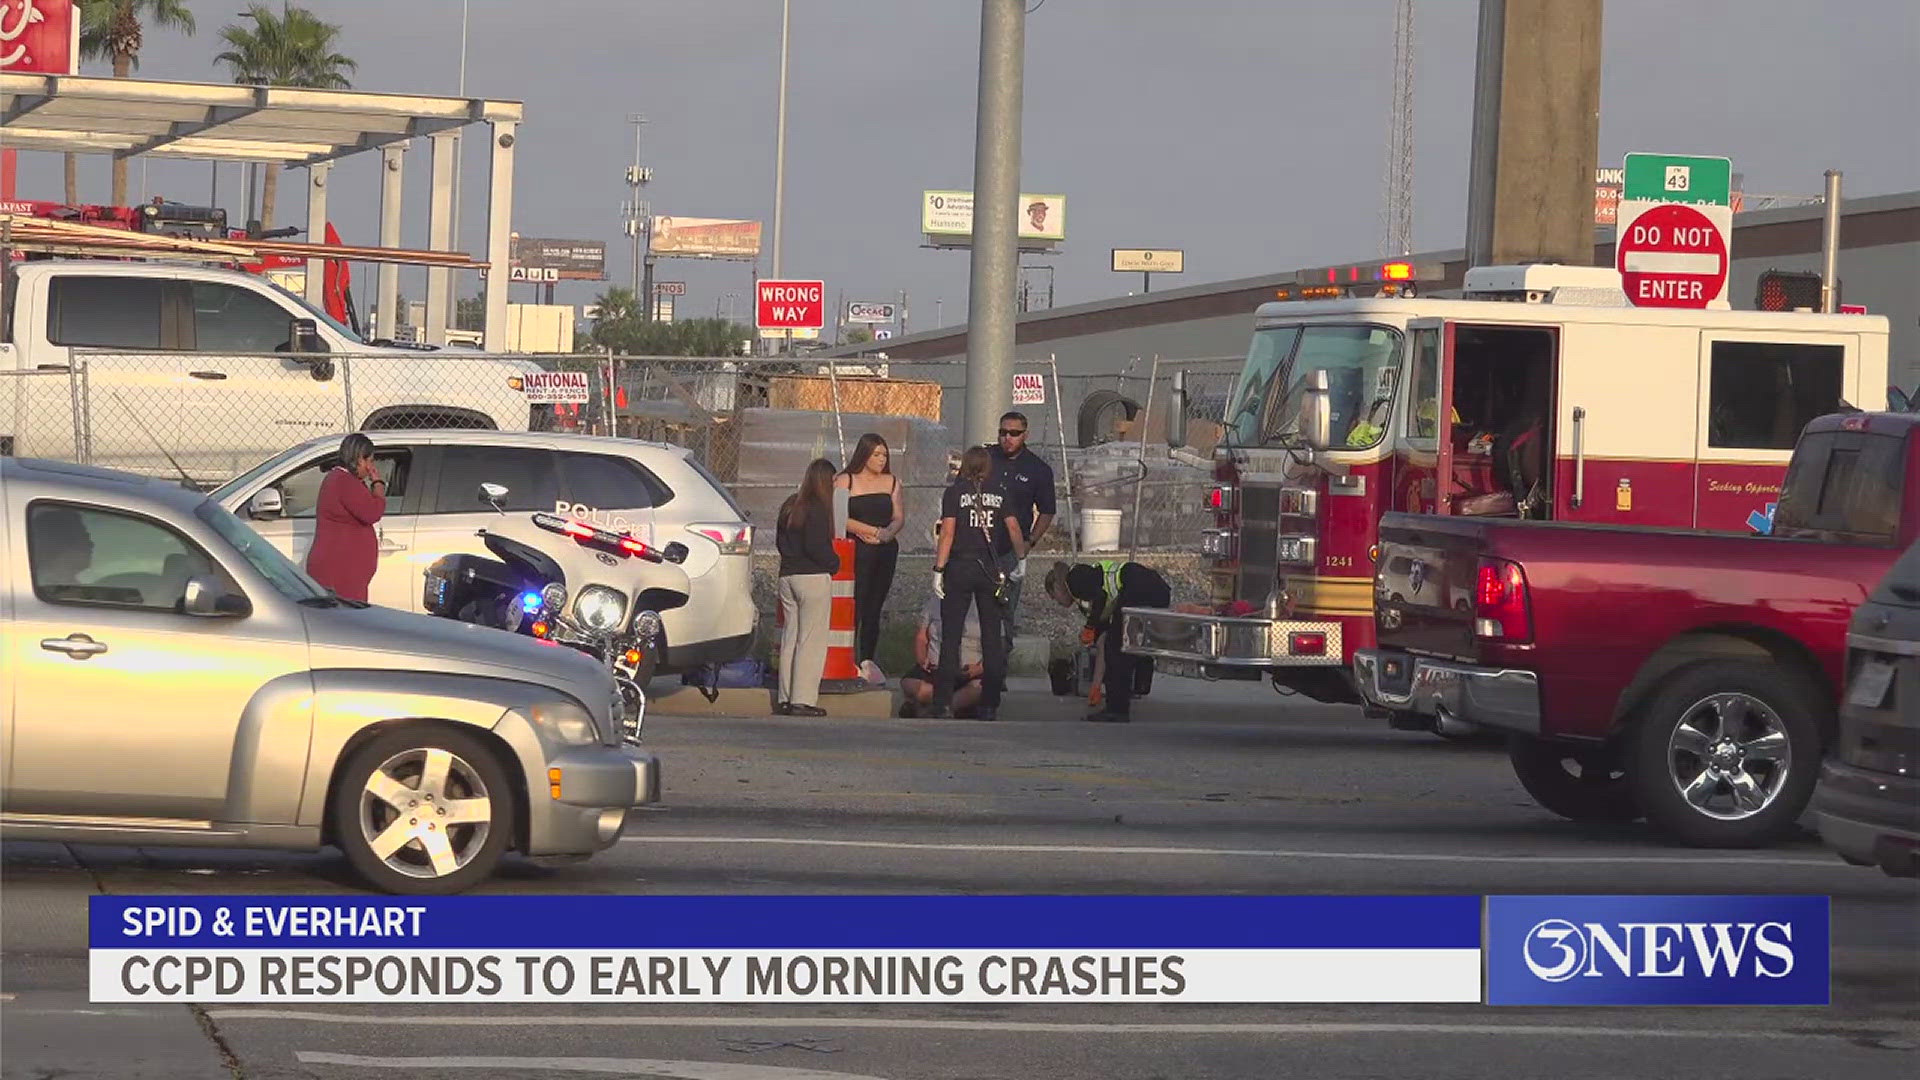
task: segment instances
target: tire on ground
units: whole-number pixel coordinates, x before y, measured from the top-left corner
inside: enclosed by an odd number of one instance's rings
[[[457,894],[490,877],[514,834],[515,788],[494,750],[478,736],[447,725],[416,722],[395,727],[363,743],[348,758],[329,797],[334,826],[333,837],[355,871],[372,886],[386,892],[405,895]],[[374,853],[363,831],[360,801],[373,771],[397,755],[423,749],[444,749],[475,772],[486,789],[490,813],[485,837],[466,865],[447,875],[424,877],[410,875],[392,867]],[[408,848],[415,848],[418,841],[409,841]]]
[[[1691,665],[1671,674],[1643,708],[1629,737],[1627,762],[1632,785],[1650,823],[1685,844],[1702,847],[1754,847],[1788,836],[1811,798],[1822,759],[1822,722],[1833,710],[1826,694],[1810,679],[1795,669],[1778,664],[1745,660],[1710,660]],[[1739,693],[1762,702],[1779,717],[1787,735],[1789,754],[1785,777],[1771,803],[1758,812],[1736,820],[1716,818],[1691,805],[1681,790],[1670,759],[1670,741],[1677,725],[1694,708],[1717,694]]]
[[[1603,747],[1588,748],[1515,735],[1508,740],[1509,760],[1523,788],[1544,808],[1568,820],[1580,822],[1623,823],[1634,820],[1641,815],[1631,786],[1614,752]]]

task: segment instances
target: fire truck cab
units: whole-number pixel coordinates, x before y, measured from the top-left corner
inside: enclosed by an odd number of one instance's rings
[[[1631,307],[1612,268],[1535,265],[1470,269],[1458,298],[1415,296],[1403,282],[1439,274],[1391,263],[1363,277],[1290,291],[1258,309],[1247,359],[1228,406],[1205,509],[1215,519],[1202,544],[1212,561],[1210,611],[1127,609],[1124,647],[1166,674],[1213,679],[1272,679],[1276,687],[1326,702],[1358,703],[1350,675],[1352,654],[1374,644],[1373,597],[1378,519],[1387,511],[1617,523],[1746,533],[1767,531],[1796,436],[1808,420],[1852,405],[1873,411],[1886,408],[1889,323],[1883,316]]]

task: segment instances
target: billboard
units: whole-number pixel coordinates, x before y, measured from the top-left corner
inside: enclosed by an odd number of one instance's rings
[[[651,219],[651,250],[654,255],[756,258],[760,253],[762,222],[747,220],[657,216]]]
[[[973,224],[973,193],[968,191],[930,191],[923,191],[921,232],[933,237],[971,237]],[[1038,195],[1023,193],[1018,198],[1019,222],[1019,237],[1024,240],[1064,241],[1065,195]]]
[[[510,239],[510,281],[605,280],[605,242],[546,239],[515,236]]]
[[[864,324],[873,324],[895,322],[899,308],[897,304],[890,302],[851,301],[847,305],[845,320],[847,323]]]
[[[69,75],[78,73],[80,20],[77,10],[79,0],[0,0],[0,68],[9,74]]]
[[[1111,269],[1116,272],[1149,272],[1180,273],[1184,271],[1184,251],[1177,249],[1112,249]]]

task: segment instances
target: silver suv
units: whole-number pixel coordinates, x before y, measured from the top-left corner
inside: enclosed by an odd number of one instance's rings
[[[485,879],[510,847],[535,858],[585,856],[615,843],[635,805],[658,801],[660,772],[655,757],[624,745],[614,720],[615,689],[608,671],[581,655],[495,630],[337,600],[218,503],[177,485],[71,464],[0,458],[0,686],[0,738],[9,749],[0,796],[0,837],[85,843],[310,849],[336,844],[370,884],[393,893],[451,893]]]

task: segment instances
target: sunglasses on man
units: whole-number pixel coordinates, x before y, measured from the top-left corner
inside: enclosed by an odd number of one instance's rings
[[[1023,438],[1027,433],[1025,429],[1013,429],[1001,428],[998,433],[1001,438]]]

